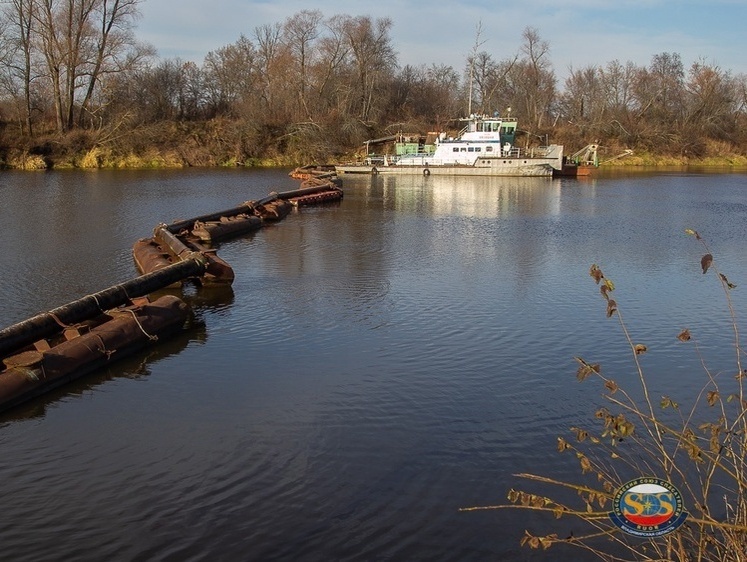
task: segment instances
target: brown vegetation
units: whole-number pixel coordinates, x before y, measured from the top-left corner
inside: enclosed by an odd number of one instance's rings
[[[686,68],[677,53],[656,53],[647,67],[616,61],[572,71],[561,89],[550,59],[550,47],[533,28],[527,28],[516,54],[502,61],[480,48],[479,34],[463,70],[444,65],[399,67],[390,35],[392,20],[341,15],[325,18],[318,10],[304,10],[275,25],[265,25],[208,54],[201,65],[176,59],[159,59],[133,35],[140,0],[11,0],[3,4],[0,28],[0,166],[35,167],[200,166],[274,164],[293,165],[346,159],[367,139],[403,132],[445,131],[458,127],[452,119],[474,113],[510,112],[519,119],[522,144],[538,144],[547,139],[564,144],[570,153],[591,142],[600,143],[602,160],[631,147],[638,156],[627,163],[714,163],[744,165],[747,152],[747,78],[698,60]]]

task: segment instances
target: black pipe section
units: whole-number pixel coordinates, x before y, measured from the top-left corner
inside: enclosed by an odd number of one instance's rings
[[[257,201],[247,201],[234,208],[204,215],[193,218],[175,222],[164,226],[165,229],[174,234],[178,234],[184,230],[192,230],[196,221],[204,222],[219,221],[221,217],[234,216],[241,214],[253,214],[256,207],[271,202],[278,198],[277,193],[272,193],[264,198]]]

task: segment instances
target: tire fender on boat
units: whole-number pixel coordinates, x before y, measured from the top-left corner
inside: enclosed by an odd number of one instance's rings
[[[426,167],[423,171],[423,175],[425,176],[429,176],[430,174],[430,170],[427,168]]]
[[[378,169],[376,167],[372,167],[371,172],[372,175],[377,175],[378,173]]]

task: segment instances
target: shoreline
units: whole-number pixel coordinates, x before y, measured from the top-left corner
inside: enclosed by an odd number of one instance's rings
[[[196,168],[208,169],[231,168],[294,168],[306,164],[299,162],[293,162],[282,159],[253,159],[247,162],[229,161],[221,163],[205,163],[193,164],[173,154],[159,155],[140,157],[132,155],[116,159],[103,161],[87,156],[60,161],[35,155],[25,155],[8,162],[0,162],[0,171],[103,170],[158,170]],[[696,159],[643,155],[645,156],[632,156],[623,160],[603,164],[594,170],[601,172],[616,170],[685,170],[689,169],[742,171],[747,172],[747,157],[737,155]]]

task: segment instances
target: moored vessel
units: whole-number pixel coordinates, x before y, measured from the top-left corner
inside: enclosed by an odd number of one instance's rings
[[[334,166],[339,174],[345,173],[461,176],[552,176],[554,170],[563,169],[563,146],[554,144],[535,147],[520,147],[515,144],[518,124],[516,118],[473,114],[462,120],[463,127],[456,136],[450,137],[443,133],[437,134],[433,143],[414,143],[400,134],[381,154],[367,152],[373,141],[366,142],[367,155],[359,162]]]

